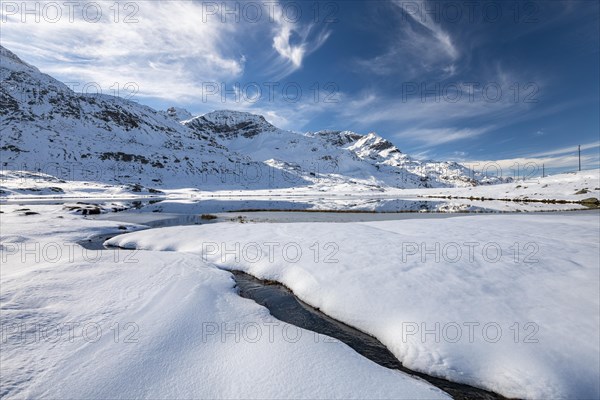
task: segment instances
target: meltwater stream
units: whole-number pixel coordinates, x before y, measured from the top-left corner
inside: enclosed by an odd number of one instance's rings
[[[455,399],[505,399],[504,397],[492,392],[466,385],[452,382],[413,371],[403,366],[393,354],[380,342],[376,338],[332,318],[298,299],[288,288],[276,282],[260,280],[248,274],[238,271],[230,271],[233,275],[241,296],[250,299],[267,308],[274,317],[282,321],[298,327],[335,338],[346,344],[365,357],[385,367],[398,370],[425,380],[449,394]]]
[[[475,399],[487,400],[506,399],[495,393],[467,385],[456,383],[410,370],[402,365],[394,355],[380,342],[375,338],[363,332],[330,317],[300,300],[285,286],[276,282],[260,280],[242,271],[228,271],[233,275],[239,295],[252,300],[268,309],[275,318],[292,325],[337,339],[346,344],[363,356],[386,368],[395,369],[422,379],[451,395],[455,399],[462,400]],[[99,235],[79,243],[83,247],[89,250],[118,249],[115,247],[104,247],[103,242],[119,234],[117,233]]]
[[[384,367],[401,371],[424,380],[446,392],[456,399],[462,400],[471,399],[505,399],[505,397],[489,391],[416,372],[404,367],[394,355],[380,342],[376,338],[332,318],[298,299],[291,290],[276,282],[260,280],[250,275],[240,271],[228,271],[233,275],[240,296],[250,299],[267,308],[274,317],[282,321],[310,331],[316,332],[337,339],[351,347],[358,353]],[[188,215],[179,215],[151,221],[143,221],[144,224],[153,228],[169,226],[200,224],[207,223],[198,216]],[[116,232],[99,235],[79,243],[84,247],[90,250],[117,249],[113,247],[103,247],[105,240],[124,232]],[[430,217],[443,217],[448,215],[433,215]]]

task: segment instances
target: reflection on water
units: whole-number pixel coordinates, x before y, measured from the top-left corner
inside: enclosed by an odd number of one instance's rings
[[[450,394],[455,399],[464,400],[469,399],[492,400],[505,398],[497,394],[470,386],[456,383],[410,370],[402,365],[398,360],[383,344],[373,337],[330,317],[298,299],[290,290],[278,283],[262,281],[248,274],[238,271],[231,271],[241,296],[250,299],[267,308],[274,317],[284,322],[315,332],[335,338],[346,344],[365,357],[387,368],[396,369],[421,378]]]
[[[317,198],[298,197],[294,198],[260,198],[248,199],[223,197],[219,198],[175,200],[130,201],[123,205],[119,212],[110,212],[116,203],[98,204],[106,211],[98,215],[87,216],[90,218],[144,225],[155,228],[179,225],[204,224],[232,220],[239,222],[357,222],[422,218],[442,218],[475,213],[529,212],[585,210],[586,207],[576,204],[523,203],[487,200],[408,199],[388,198],[325,197]],[[218,218],[212,219],[215,214]]]
[[[149,202],[136,205],[135,209],[141,212],[184,214],[199,214],[233,212],[270,211],[304,211],[367,212],[401,213],[408,212],[428,212],[461,213],[559,211],[586,209],[583,205],[575,204],[558,204],[509,202],[494,200],[426,199],[370,198],[343,197],[287,198],[249,198],[245,199],[224,197],[198,200],[168,200]]]
[[[367,217],[358,214],[395,214],[396,216],[371,216],[368,220],[405,218],[397,214],[438,214],[455,215],[459,213],[483,213],[530,212],[586,210],[588,208],[580,204],[556,204],[533,202],[519,202],[494,200],[444,199],[335,196],[312,197],[306,196],[293,196],[261,197],[216,197],[192,199],[102,200],[89,200],[84,202],[44,201],[35,201],[30,204],[59,204],[71,211],[86,215],[90,218],[104,219],[149,225],[155,227],[201,223],[209,222],[199,218],[203,214],[237,213],[257,217],[260,212],[271,212],[271,219],[281,220],[281,217],[273,217],[274,212],[298,212],[311,213],[313,217],[303,216],[304,220],[312,221],[363,220]],[[25,205],[29,203],[22,200],[14,203]],[[341,217],[344,212],[355,216]],[[338,214],[329,216],[321,215],[327,213]]]

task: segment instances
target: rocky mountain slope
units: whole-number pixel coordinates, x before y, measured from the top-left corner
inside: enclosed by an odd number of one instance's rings
[[[217,111],[181,122],[201,136],[214,140],[231,151],[248,156],[254,160],[262,162],[274,168],[296,172],[310,180],[311,176],[326,176],[333,181],[340,179],[351,183],[371,185],[375,187],[383,185],[404,188],[411,187],[438,187],[471,186],[479,184],[497,183],[497,180],[484,177],[455,162],[420,162],[403,153],[392,143],[374,133],[363,135],[347,131],[321,131],[302,134],[278,129],[260,116],[242,112],[226,111]]]
[[[479,175],[459,164],[451,162],[422,162],[411,158],[385,139],[373,133],[362,135],[344,131],[322,131],[303,134],[279,129],[259,115],[233,111],[217,111],[195,117],[185,110],[177,108],[161,111],[113,96],[76,93],[60,82],[26,63],[7,49],[0,46],[0,155],[2,169],[40,172],[68,180],[86,180],[107,183],[159,188],[195,187],[201,189],[254,189],[311,186],[326,190],[340,185],[380,191],[389,186],[402,188],[467,186],[496,182]]]

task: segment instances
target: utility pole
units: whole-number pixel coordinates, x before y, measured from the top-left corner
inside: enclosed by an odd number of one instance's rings
[[[545,176],[545,164],[543,164],[542,167],[543,171],[542,178],[546,177]]]
[[[578,153],[579,167],[579,171],[581,171],[581,149],[579,144],[578,147]]]

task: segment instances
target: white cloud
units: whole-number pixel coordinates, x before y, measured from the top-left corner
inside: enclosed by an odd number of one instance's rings
[[[479,99],[475,101],[466,96],[461,101],[453,102],[442,99],[428,98],[422,99],[418,96],[404,100],[400,98],[381,97],[372,92],[367,92],[354,100],[343,104],[343,108],[340,112],[342,117],[359,125],[369,129],[376,124],[396,125],[391,132],[394,137],[429,146],[475,138],[501,126],[511,120],[511,116],[518,115],[528,106],[522,103],[515,104],[510,101],[490,102]]]
[[[20,21],[20,14],[8,16],[2,27],[2,44],[46,72],[64,81],[97,82],[105,93],[117,82],[122,86],[129,81],[138,85],[140,96],[174,99],[198,96],[202,81],[221,81],[243,74],[244,60],[237,51],[234,36],[240,25],[221,23],[220,18],[208,18],[200,3],[189,1],[104,2],[98,2],[103,15],[99,22],[90,22],[90,12],[84,14],[82,8],[76,8],[71,21],[67,9],[62,9],[62,16],[55,24],[42,17],[38,24],[31,17],[25,24]],[[119,4],[120,12],[118,17],[114,12],[115,4]],[[125,8],[127,4],[133,4],[134,8]],[[129,20],[124,20],[129,14],[133,14]]]
[[[400,21],[397,32],[391,32],[393,39],[392,43],[385,53],[368,60],[360,60],[358,64],[374,73],[382,75],[395,74],[401,71],[406,75],[413,76],[433,71],[437,73],[440,79],[454,76],[457,72],[456,62],[461,54],[451,35],[443,29],[441,25],[435,22],[432,16],[426,14],[427,2],[409,2],[396,0],[392,2],[399,13]]]
[[[429,145],[439,145],[460,140],[471,139],[479,136],[492,129],[492,127],[476,128],[477,129],[465,128],[449,128],[418,128],[405,130],[395,135],[396,138],[409,139]]]
[[[429,160],[432,158],[431,155],[432,154],[431,150],[425,150],[423,151],[411,153],[411,157],[418,160]]]
[[[528,120],[541,118],[574,106],[574,102],[565,102],[555,105],[545,106],[519,98],[515,99],[513,88],[514,82],[522,81],[516,76],[497,67],[488,81],[466,82],[459,81],[436,85],[436,82],[404,82],[396,94],[382,95],[372,90],[356,95],[353,101],[344,103],[339,112],[342,117],[368,129],[372,129],[373,125],[384,124],[388,126],[388,131],[384,132],[409,141],[426,145],[435,145],[474,138],[495,130]]]
[[[293,68],[299,68],[301,64],[306,51],[306,47],[304,43],[294,46],[290,44],[290,38],[293,32],[293,25],[285,22],[279,24],[279,28],[273,39],[273,48],[278,52],[280,56],[288,60],[292,64]]]
[[[452,60],[456,59],[460,53],[456,47],[450,34],[443,30],[441,26],[434,22],[434,18],[426,13],[428,6],[427,1],[417,2],[409,2],[398,0],[393,2],[403,10],[406,15],[409,15],[412,20],[427,30],[430,35],[419,34],[413,30],[409,31],[411,35],[410,39],[419,41],[423,52],[433,51],[437,49],[441,50],[444,54]],[[430,45],[427,48],[422,46],[426,44]],[[409,6],[417,4],[417,7],[411,7]],[[433,43],[434,49],[430,48]]]
[[[35,15],[25,15],[26,23],[21,22],[22,9],[15,13],[4,8],[1,43],[27,61],[79,91],[87,84],[93,83],[93,92],[98,87],[106,94],[115,94],[117,87],[123,97],[132,93],[123,87],[133,82],[128,88],[137,87],[136,100],[153,99],[180,104],[196,104],[202,108],[225,108],[220,95],[207,94],[215,84],[219,86],[219,93],[233,89],[236,83],[242,83],[247,62],[259,63],[270,54],[273,58],[263,72],[270,80],[279,79],[301,67],[307,56],[321,46],[328,38],[329,32],[316,30],[314,26],[286,21],[277,7],[271,15],[264,9],[261,19],[252,23],[237,5],[223,2],[200,2],[183,0],[131,2],[97,1],[102,17],[96,22],[92,22],[97,15],[93,8],[83,9],[88,3],[77,3],[71,9],[60,2],[46,0],[38,3],[41,17],[38,23]],[[61,5],[61,18],[53,21],[42,10],[53,4]],[[272,46],[264,42],[265,35],[273,40]],[[237,18],[229,12],[238,7]]]
[[[495,160],[480,160],[462,161],[464,165],[478,169],[485,165],[492,165],[497,166],[506,171],[514,170],[518,167],[522,170],[528,169],[525,172],[521,171],[521,174],[526,173],[536,174],[541,174],[543,165],[546,170],[555,169],[566,169],[577,170],[579,161],[577,150],[577,146],[572,146],[554,149],[548,151],[533,153],[520,157]],[[582,153],[581,157],[582,169],[597,168],[600,166],[600,155],[599,151],[591,152],[586,151],[600,148],[600,142],[594,142],[585,144],[581,146]]]
[[[574,146],[564,147],[542,152],[532,154],[531,156],[536,157],[552,156],[570,154],[575,154],[578,150],[578,146],[576,145]],[[581,144],[581,151],[584,151],[600,147],[600,141],[589,143]]]
[[[277,75],[276,79],[279,79],[290,74],[301,67],[305,57],[322,46],[328,38],[331,32],[327,30],[322,30],[317,32],[314,24],[303,25],[293,22],[288,18],[286,18],[284,13],[278,12],[273,13],[275,25],[273,32],[273,48],[277,53],[282,64],[276,68],[273,68],[273,72]]]

